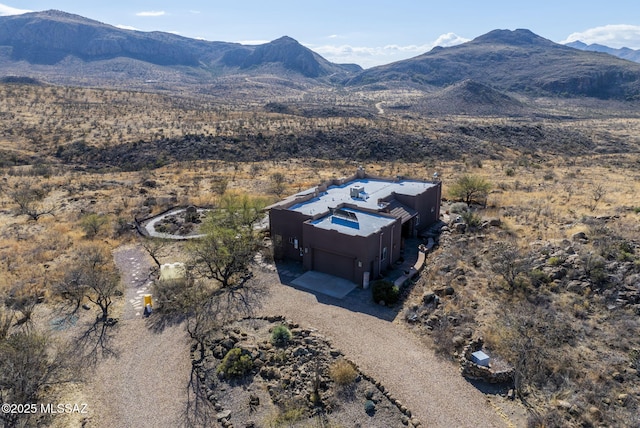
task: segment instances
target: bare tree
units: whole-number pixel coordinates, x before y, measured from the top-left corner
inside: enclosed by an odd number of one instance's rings
[[[98,245],[92,244],[80,248],[74,255],[74,262],[67,269],[62,281],[56,285],[55,290],[72,306],[72,312],[76,312],[85,299],[97,305],[100,309],[101,313],[96,322],[109,323],[109,312],[115,296],[121,293],[121,288],[119,276],[107,249]]]
[[[590,211],[595,211],[596,208],[598,204],[602,198],[606,193],[606,190],[602,184],[598,184],[593,190],[592,188],[591,198],[591,202],[589,207]]]
[[[271,192],[279,198],[284,193],[285,187],[285,178],[284,174],[277,172],[278,173],[273,173],[270,177],[271,188]]]
[[[83,327],[70,350],[83,366],[95,364],[99,357],[116,356],[116,352],[111,346],[111,340],[114,335],[113,328],[118,320],[111,318],[111,310],[115,297],[121,294],[121,286],[118,273],[107,248],[96,243],[92,243],[81,247],[76,251],[71,262],[65,268],[65,272],[53,287],[55,293],[62,298],[65,303],[62,309],[70,317],[74,316],[84,303],[94,303],[99,309],[98,315],[94,320]]]
[[[160,258],[167,256],[169,253],[169,246],[172,241],[165,239],[150,238],[152,239],[144,238],[140,238],[140,244],[153,260],[158,270],[161,268]]]
[[[528,258],[522,253],[515,243],[509,242],[498,242],[493,245],[491,249],[490,266],[491,270],[503,278],[511,291],[515,290],[519,276],[526,272],[529,266]]]
[[[48,188],[36,184],[30,180],[25,180],[16,184],[12,188],[7,191],[9,197],[18,207],[16,211],[18,215],[27,215],[32,221],[38,221],[43,215],[54,215],[55,207],[46,204],[44,201],[49,192]]]
[[[54,399],[51,395],[52,386],[71,380],[75,371],[70,368],[71,360],[45,335],[33,330],[20,329],[0,337],[0,404],[16,403],[27,404],[41,402],[46,392],[48,400]],[[22,413],[0,412],[0,424],[5,427],[30,426],[40,425],[43,421],[35,419],[42,415],[20,412]]]

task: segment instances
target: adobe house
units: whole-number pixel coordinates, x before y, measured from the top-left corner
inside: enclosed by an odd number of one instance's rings
[[[399,177],[395,179],[383,179],[368,175],[360,168],[353,177],[328,181],[318,186],[298,193],[268,207],[271,236],[274,250],[274,256],[277,260],[286,259],[301,261],[305,269],[319,271],[344,278],[362,286],[367,286],[370,279],[374,279],[400,258],[405,238],[414,237],[420,232],[439,220],[441,193],[441,182],[406,179]]]

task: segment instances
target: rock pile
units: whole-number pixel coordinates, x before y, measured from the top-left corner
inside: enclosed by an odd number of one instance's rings
[[[193,365],[206,388],[204,392],[216,409],[218,422],[225,428],[263,426],[262,422],[277,413],[299,412],[302,418],[322,418],[329,414],[338,424],[344,424],[347,419],[341,422],[341,412],[352,417],[357,411],[358,420],[365,421],[371,419],[378,426],[400,426],[417,427],[421,423],[412,417],[412,413],[379,382],[359,370],[355,364],[351,363],[357,375],[352,385],[339,385],[328,370],[337,361],[345,358],[339,350],[333,349],[327,339],[312,328],[303,328],[280,317],[269,317],[258,319],[248,319],[235,324],[211,341],[204,350],[197,346],[193,347]],[[240,349],[241,354],[249,357],[252,363],[250,372],[240,379],[225,379],[217,373],[223,358],[233,349]],[[283,324],[292,334],[283,346],[274,344],[270,337],[274,328]],[[369,412],[365,411],[365,404],[370,402],[369,407]]]

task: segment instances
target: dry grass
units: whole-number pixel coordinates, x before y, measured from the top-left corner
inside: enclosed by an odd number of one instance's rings
[[[332,380],[337,384],[343,387],[348,386],[354,383],[358,374],[352,364],[347,361],[343,359],[339,359],[334,362],[329,368],[329,374]]]
[[[179,136],[189,133],[221,135],[312,132],[352,125],[390,127],[436,139],[444,135],[445,127],[510,124],[510,118],[433,117],[428,119],[393,114],[381,120],[370,118],[316,118],[266,113],[257,105],[223,105],[210,98],[171,97],[146,93],[72,88],[0,86],[0,175],[2,190],[9,189],[24,181],[24,173],[50,189],[44,203],[54,207],[55,217],[45,216],[36,222],[15,215],[16,205],[7,192],[0,190],[0,294],[36,292],[45,296],[76,248],[93,238],[113,249],[134,238],[117,225],[152,215],[177,205],[213,206],[224,189],[277,199],[272,192],[270,177],[277,172],[285,175],[284,195],[308,188],[327,179],[352,175],[359,163],[316,159],[284,159],[276,161],[243,163],[212,160],[177,162],[158,169],[132,172],[86,172],[59,165],[54,155],[56,147],[81,140],[98,147],[122,142]],[[639,119],[610,116],[597,117],[592,113],[587,118],[548,125],[569,131],[579,127],[607,148],[607,140],[624,141],[631,149],[623,153],[553,156],[540,152],[521,152],[503,148],[495,159],[482,159],[465,154],[455,161],[424,159],[414,162],[383,161],[361,164],[369,174],[392,177],[398,175],[428,179],[437,171],[443,182],[446,197],[448,185],[464,174],[479,175],[494,185],[481,215],[502,219],[502,229],[488,240],[516,237],[523,250],[537,251],[544,243],[570,239],[575,232],[590,232],[589,218],[600,216],[610,217],[616,234],[637,244],[640,233],[640,190]],[[591,381],[599,392],[603,385],[616,393],[626,393],[625,386],[610,382],[610,370],[623,370],[624,351],[613,349],[622,339],[634,344],[631,332],[638,330],[637,318],[605,311],[597,297],[549,290],[540,293],[555,311],[572,320],[571,326],[583,340],[574,349],[562,348],[551,371],[563,373],[563,365],[579,356],[586,372],[584,381],[569,383],[555,393],[558,400],[573,397],[569,387],[584,388]],[[444,265],[466,271],[467,283],[445,307],[446,313],[483,334],[488,342],[507,357],[513,357],[505,344],[513,342],[515,332],[504,323],[504,307],[521,304],[507,295],[498,278],[483,267],[483,243],[471,242],[449,249]],[[340,103],[361,103],[372,108],[377,101],[393,102],[393,94],[384,92],[367,94],[343,94]],[[418,294],[443,282],[442,264],[425,272],[414,293]],[[107,221],[91,239],[87,238],[81,220],[91,213],[105,217]],[[347,366],[336,369],[339,379],[351,379]],[[51,170],[45,174],[35,171],[38,164],[47,164]],[[179,244],[172,255],[180,257]]]

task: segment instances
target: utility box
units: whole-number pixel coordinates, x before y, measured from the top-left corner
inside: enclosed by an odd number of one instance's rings
[[[488,367],[489,367],[489,362],[490,358],[487,354],[480,350],[475,352],[471,355],[473,362],[481,366]]]
[[[152,295],[150,294],[144,294],[143,297],[143,306],[146,307],[148,306],[146,305],[152,306]]]

